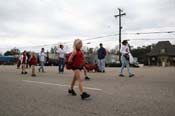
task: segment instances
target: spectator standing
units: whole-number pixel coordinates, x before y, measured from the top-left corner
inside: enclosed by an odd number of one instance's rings
[[[104,48],[102,43],[100,43],[100,47],[97,52],[98,58],[98,67],[100,72],[105,72],[105,61],[106,53],[106,49]]]
[[[42,72],[44,72],[44,67],[47,55],[46,57],[46,54],[44,52],[44,48],[42,48],[40,53],[39,54],[39,59],[40,65],[38,69],[39,73],[42,69]]]
[[[61,44],[59,47],[58,52],[57,50],[58,56],[58,63],[59,61],[58,65],[58,69],[59,73],[62,73],[63,75],[65,63],[65,55],[66,53],[64,49],[64,46]]]
[[[21,60],[22,67],[22,71],[21,74],[27,74],[26,67],[27,62],[28,58],[26,54],[26,52],[25,50],[21,56],[20,60]]]
[[[36,55],[33,51],[31,54],[30,60],[29,60],[31,64],[32,70],[32,75],[30,76],[35,77],[36,76],[35,69],[35,65],[36,67],[37,61]]]

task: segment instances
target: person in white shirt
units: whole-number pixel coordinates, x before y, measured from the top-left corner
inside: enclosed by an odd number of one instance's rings
[[[124,68],[126,67],[128,71],[129,75],[129,77],[133,77],[134,75],[133,73],[132,75],[129,65],[129,57],[130,49],[129,51],[128,41],[126,40],[125,39],[122,43],[122,44],[120,51],[121,55],[122,54],[121,58],[122,64],[119,76],[122,77],[124,77],[123,72]]]
[[[58,63],[59,61],[58,69],[59,73],[62,73],[63,75],[65,63],[65,55],[66,53],[64,49],[64,46],[62,44],[58,47],[60,47],[57,52],[58,54]]]
[[[39,54],[39,58],[40,66],[38,70],[39,70],[39,73],[41,69],[43,73],[44,71],[44,66],[46,59],[46,54],[44,52],[44,48],[42,48],[40,53]]]
[[[26,54],[26,51],[24,51],[20,58],[20,59],[22,66],[22,70],[21,74],[27,74],[26,67],[27,62],[28,58]]]

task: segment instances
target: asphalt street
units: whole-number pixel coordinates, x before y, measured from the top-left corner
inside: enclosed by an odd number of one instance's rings
[[[76,96],[70,96],[67,92],[72,78],[73,72],[70,70],[66,70],[64,74],[58,74],[57,67],[46,67],[46,73],[41,73],[37,72],[37,77],[31,77],[31,69],[27,69],[29,74],[25,75],[20,75],[21,70],[16,68],[16,66],[0,66],[0,116],[175,116],[175,67],[150,67],[136,68],[132,69],[136,76],[132,78],[128,78],[127,72],[125,72],[125,77],[118,77],[119,68],[106,68],[106,73],[97,73],[89,72],[88,75],[91,79],[90,81],[83,80],[84,86],[85,91],[91,94],[91,98],[86,100],[81,100],[78,88],[75,89],[78,95]]]

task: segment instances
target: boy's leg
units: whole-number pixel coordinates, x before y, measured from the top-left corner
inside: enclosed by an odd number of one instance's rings
[[[62,70],[60,71],[64,72],[64,58],[62,58]]]
[[[75,73],[73,79],[71,82],[71,87],[69,88],[73,89],[76,81],[76,78]]]
[[[60,62],[60,72],[63,72],[63,59],[61,57]]]
[[[90,79],[87,75],[87,71],[85,67],[83,67],[84,77],[85,75],[85,80],[90,80]]]
[[[105,70],[105,59],[103,59],[101,60],[102,68],[102,72],[106,71]]]
[[[80,94],[84,93],[83,92],[83,86],[82,81],[80,75],[80,70],[75,70],[75,72],[74,70],[75,76],[79,83],[79,86]]]
[[[83,67],[84,76],[87,77],[87,71],[85,67]]]
[[[24,64],[22,64],[22,72],[24,72]]]
[[[132,75],[129,65],[129,61],[126,61],[126,65],[128,72],[129,76]]]
[[[32,65],[32,75],[35,75],[35,65]]]
[[[120,75],[123,75],[123,71],[125,67],[125,60],[122,56],[122,64],[120,72]]]
[[[58,66],[58,71],[60,74],[60,69],[61,63],[59,62],[61,62],[59,57]]]
[[[22,73],[27,74],[27,73],[25,69],[26,68],[26,64],[22,64]]]
[[[32,66],[32,76],[34,74],[33,65]]]
[[[38,70],[40,73],[41,67],[41,63],[40,61]]]
[[[44,62],[42,62],[41,65],[42,72],[44,72]]]
[[[98,66],[100,72],[101,70],[101,61],[102,60],[98,59]]]
[[[74,76],[71,82],[71,86],[69,90],[68,88],[68,93],[74,96],[76,96],[77,95],[75,91],[74,92],[74,87],[76,80],[75,73]]]

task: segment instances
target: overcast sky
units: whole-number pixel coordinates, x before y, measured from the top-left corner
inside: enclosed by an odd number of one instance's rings
[[[93,47],[98,46],[99,42],[103,42],[104,46],[108,48],[115,47],[118,43],[118,36],[104,38],[92,40],[85,40],[89,38],[114,34],[118,34],[118,19],[114,18],[114,14],[118,14],[118,8],[121,8],[127,14],[122,19],[123,33],[130,33],[160,31],[175,31],[175,0],[0,0],[0,50],[1,52],[14,47],[20,48],[21,49],[32,50],[35,48],[29,46],[38,46],[37,48],[46,45],[50,45],[49,48],[53,44],[70,42],[72,43],[75,38],[79,38],[84,39],[84,45],[86,45],[89,47]],[[134,46],[138,46],[147,45],[154,43],[161,40],[168,40],[175,45],[175,34],[164,34],[142,35],[126,35],[122,34],[122,39],[131,39],[130,44]],[[133,39],[145,39],[143,40],[131,40]],[[89,42],[92,44],[85,44]],[[148,40],[153,39],[155,40]]]

